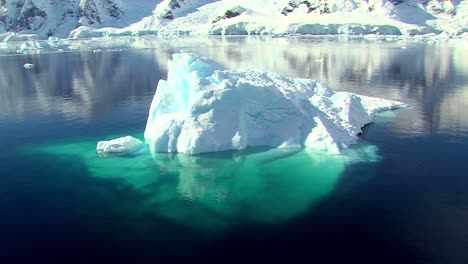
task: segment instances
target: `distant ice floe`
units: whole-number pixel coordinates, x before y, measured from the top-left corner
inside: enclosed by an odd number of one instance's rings
[[[189,53],[174,54],[168,65],[168,79],[159,82],[150,110],[144,137],[151,141],[152,147],[156,152],[176,152],[190,154],[231,150],[241,150],[248,147],[263,146],[278,148],[297,148],[304,147],[325,150],[335,153],[339,153],[350,145],[357,143],[357,135],[361,132],[361,128],[372,121],[375,114],[382,111],[405,107],[404,103],[343,92],[335,92],[328,87],[314,80],[294,78],[275,73],[252,71],[227,71],[220,65],[208,59]]]
[[[129,154],[137,154],[141,152],[143,148],[144,144],[142,141],[131,136],[123,137],[107,141],[98,141],[96,149],[99,155],[104,156],[120,155]]]

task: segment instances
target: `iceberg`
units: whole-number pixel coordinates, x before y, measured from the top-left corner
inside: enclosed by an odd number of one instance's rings
[[[102,156],[112,155],[133,154],[138,154],[142,149],[144,145],[142,141],[131,136],[123,137],[107,141],[99,141],[96,148],[97,152]]]
[[[24,66],[24,68],[29,69],[35,68],[35,65],[31,63],[25,63]]]
[[[335,92],[324,84],[308,79],[293,78],[285,75],[275,73],[245,70],[231,71],[209,59],[190,53],[179,53],[173,55],[168,64],[168,80],[160,80],[151,105],[144,135],[156,152],[174,152],[192,154],[230,150],[241,150],[248,147],[265,146],[276,148],[296,148],[305,147],[339,153],[350,145],[357,143],[357,137],[361,132],[361,128],[370,123],[378,112],[404,107],[404,103],[354,94],[347,92]]]

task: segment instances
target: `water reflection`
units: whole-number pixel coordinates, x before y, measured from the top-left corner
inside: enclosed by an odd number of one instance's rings
[[[254,69],[284,73],[292,76],[315,79],[326,83],[337,90],[343,90],[407,102],[414,107],[412,112],[398,117],[393,128],[394,132],[401,134],[422,135],[443,131],[454,134],[466,133],[468,125],[464,110],[466,106],[461,99],[468,89],[468,56],[465,51],[466,41],[430,44],[405,41],[373,41],[360,38],[328,37],[296,37],[282,38],[260,37],[193,37],[172,39],[138,38],[92,40],[83,41],[81,51],[74,53],[0,57],[0,111],[19,118],[32,113],[61,113],[69,119],[78,118],[89,120],[112,110],[112,106],[129,98],[145,97],[150,100],[158,80],[166,74],[167,61],[172,53],[183,51],[195,52],[216,60],[230,69]],[[36,63],[38,67],[31,71],[21,68],[24,62]],[[83,51],[90,46],[94,51]]]
[[[21,56],[5,56],[0,58],[0,110],[13,118],[22,119],[26,116],[38,114],[49,115],[63,115],[66,120],[81,119],[89,121],[110,111],[118,104],[123,102],[133,104],[141,100],[140,96],[152,95],[156,85],[162,74],[155,52],[117,52],[106,51],[100,52],[63,53]],[[35,69],[23,69],[25,61],[36,65]],[[135,67],[135,65],[144,65],[144,67]]]

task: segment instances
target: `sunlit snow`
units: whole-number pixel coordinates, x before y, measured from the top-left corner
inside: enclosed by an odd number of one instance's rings
[[[254,71],[236,71],[224,70],[222,66],[208,59],[189,53],[173,54],[173,60],[169,62],[168,79],[159,82],[150,110],[144,138],[150,140],[156,152],[177,152],[189,154],[230,150],[239,150],[255,146],[266,146],[278,148],[292,148],[305,147],[330,151],[337,153],[355,143],[362,127],[371,122],[376,113],[405,106],[403,103],[364,96],[346,92],[335,92],[325,85],[312,80],[295,78],[275,73]]]

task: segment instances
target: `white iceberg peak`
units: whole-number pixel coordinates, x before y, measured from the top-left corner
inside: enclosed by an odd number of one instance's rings
[[[191,154],[229,150],[239,150],[251,146],[266,146],[282,148],[305,147],[327,150],[336,153],[356,142],[362,127],[371,122],[374,114],[380,111],[403,107],[404,103],[343,92],[335,92],[326,86],[313,80],[294,78],[270,72],[224,70],[222,66],[208,59],[189,53],[174,54],[169,64],[168,79],[159,82],[150,110],[145,135],[157,152],[177,152]]]

